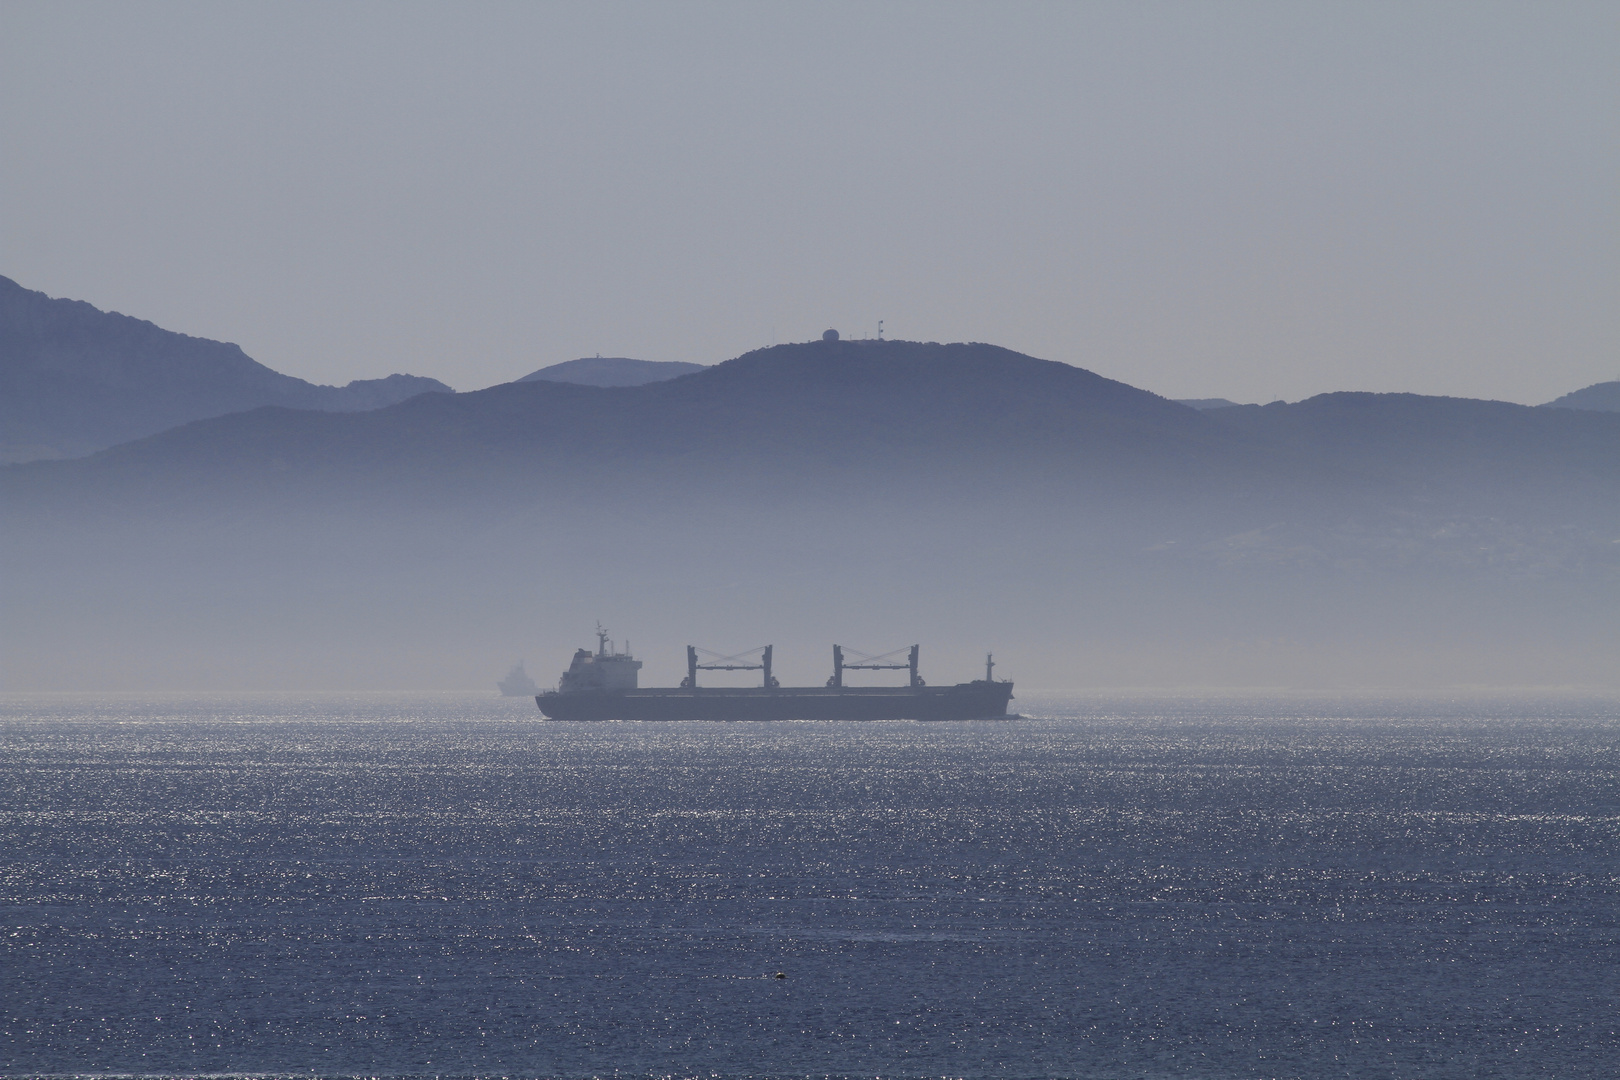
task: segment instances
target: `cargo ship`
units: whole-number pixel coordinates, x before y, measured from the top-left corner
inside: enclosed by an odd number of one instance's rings
[[[831,675],[824,686],[782,687],[772,673],[773,646],[768,645],[733,656],[721,656],[687,645],[687,677],[676,688],[639,688],[637,675],[643,664],[630,653],[628,642],[620,652],[599,625],[597,650],[578,649],[556,690],[536,695],[539,711],[551,720],[694,721],[824,720],[967,720],[1006,717],[1014,684],[993,678],[994,656],[987,655],[984,679],[932,688],[919,677],[919,646],[873,657],[833,644]],[[700,671],[760,670],[760,684],[752,687],[700,687]],[[846,686],[846,671],[903,670],[910,676],[904,686]]]

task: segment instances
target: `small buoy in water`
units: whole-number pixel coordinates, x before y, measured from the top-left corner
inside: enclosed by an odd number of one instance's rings
[[[787,977],[784,972],[779,971],[775,973],[774,978],[780,980],[785,980]]]

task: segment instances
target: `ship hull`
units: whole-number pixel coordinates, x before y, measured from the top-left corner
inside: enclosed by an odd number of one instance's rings
[[[641,689],[620,691],[548,692],[535,697],[539,709],[548,719],[578,721],[730,721],[809,720],[865,721],[906,719],[927,721],[964,720],[1005,717],[1012,694],[1012,683],[981,681],[944,687],[804,688],[759,688]]]

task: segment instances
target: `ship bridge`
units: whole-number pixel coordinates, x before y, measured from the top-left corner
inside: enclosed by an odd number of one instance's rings
[[[580,649],[575,653],[569,668],[560,679],[559,690],[563,692],[598,691],[624,691],[638,689],[638,673],[643,664],[633,658],[627,641],[622,652],[618,651],[609,639],[609,631],[597,624],[598,648],[594,654],[586,649]]]

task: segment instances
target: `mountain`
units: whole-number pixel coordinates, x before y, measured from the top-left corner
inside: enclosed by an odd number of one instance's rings
[[[198,489],[237,488],[251,479],[304,499],[325,491],[340,499],[384,491],[426,493],[463,503],[590,483],[598,499],[677,488],[691,495],[752,491],[769,496],[908,499],[915,493],[954,495],[964,478],[974,478],[977,494],[1047,483],[1120,493],[1163,486],[1189,492],[1195,484],[1288,466],[1286,461],[1192,409],[1070,365],[1036,359],[990,345],[945,345],[890,341],[815,342],[763,349],[678,379],[629,387],[605,388],[547,381],[519,381],[464,394],[424,396],[372,413],[340,415],[271,408],[193,423],[37,474],[54,484],[135,482],[137,476],[176,499]]]
[[[1494,496],[1512,490],[1526,496],[1597,485],[1600,489],[1620,481],[1620,419],[1604,415],[1564,414],[1512,403],[1397,393],[1338,392],[1320,395],[1299,402],[1236,406],[1212,414],[1220,425],[1286,449],[1297,465],[1315,474],[1376,478],[1380,484],[1423,485],[1430,500],[1452,497],[1479,485]]]
[[[329,491],[340,500],[383,491],[427,493],[464,502],[592,484],[595,499],[680,488],[688,496],[751,492],[783,497],[959,498],[968,479],[974,500],[1037,489],[1132,499],[1327,501],[1342,508],[1348,498],[1462,507],[1601,494],[1620,482],[1620,419],[1601,414],[1405,394],[1336,393],[1301,401],[1200,411],[1068,364],[1040,360],[990,345],[867,341],[814,342],[761,349],[682,378],[630,387],[606,388],[548,381],[519,381],[464,394],[420,396],[385,409],[344,415],[271,408],[197,422],[38,473],[52,484],[152,482],[179,500],[193,490],[266,483],[298,499]]]
[[[1620,380],[1595,384],[1573,392],[1547,403],[1542,407],[1615,412],[1620,412]]]
[[[595,356],[568,361],[548,366],[523,377],[517,382],[548,381],[606,387],[638,386],[670,379],[703,370],[705,365],[673,361],[650,361],[627,358]]]
[[[16,688],[78,685],[87,675],[117,686],[407,687],[482,684],[491,658],[514,651],[565,659],[598,618],[649,648],[648,684],[677,681],[683,641],[729,650],[774,641],[786,681],[817,678],[829,640],[871,649],[923,640],[937,677],[973,666],[990,647],[1024,686],[1526,683],[1612,681],[1620,621],[1620,415],[1412,395],[1330,394],[1300,402],[1199,411],[1083,369],[982,344],[818,341],[759,350],[680,378],[618,389],[533,380],[347,414],[272,407],[201,420],[80,459],[0,468],[1,665]]]
[[[85,302],[52,298],[0,276],[0,461],[75,457],[196,420],[269,405],[336,411],[371,410],[426,392],[448,392],[450,388],[437,380],[409,375],[354,381],[343,387],[323,386],[278,373],[248,357],[238,346],[166,331],[146,321],[99,310]]]
[[[1239,403],[1223,398],[1202,398],[1198,399],[1175,399],[1178,404],[1201,410],[1219,409],[1235,406]]]
[[[995,506],[1003,512],[1103,512],[1128,532],[1151,520],[1188,540],[1255,522],[1292,521],[1343,539],[1347,520],[1362,544],[1372,523],[1403,518],[1443,532],[1448,514],[1538,529],[1553,521],[1600,533],[1620,511],[1620,415],[1406,394],[1331,393],[1299,402],[1200,411],[1078,368],[980,344],[939,345],[897,341],[820,341],[762,349],[685,377],[633,387],[606,388],[546,381],[508,383],[471,393],[421,395],[387,408],[347,414],[270,407],[194,422],[72,462],[12,469],[0,484],[13,498],[177,508],[242,491],[293,507],[430,501],[440,512],[486,506],[699,504],[764,506],[817,501],[839,506]]]

